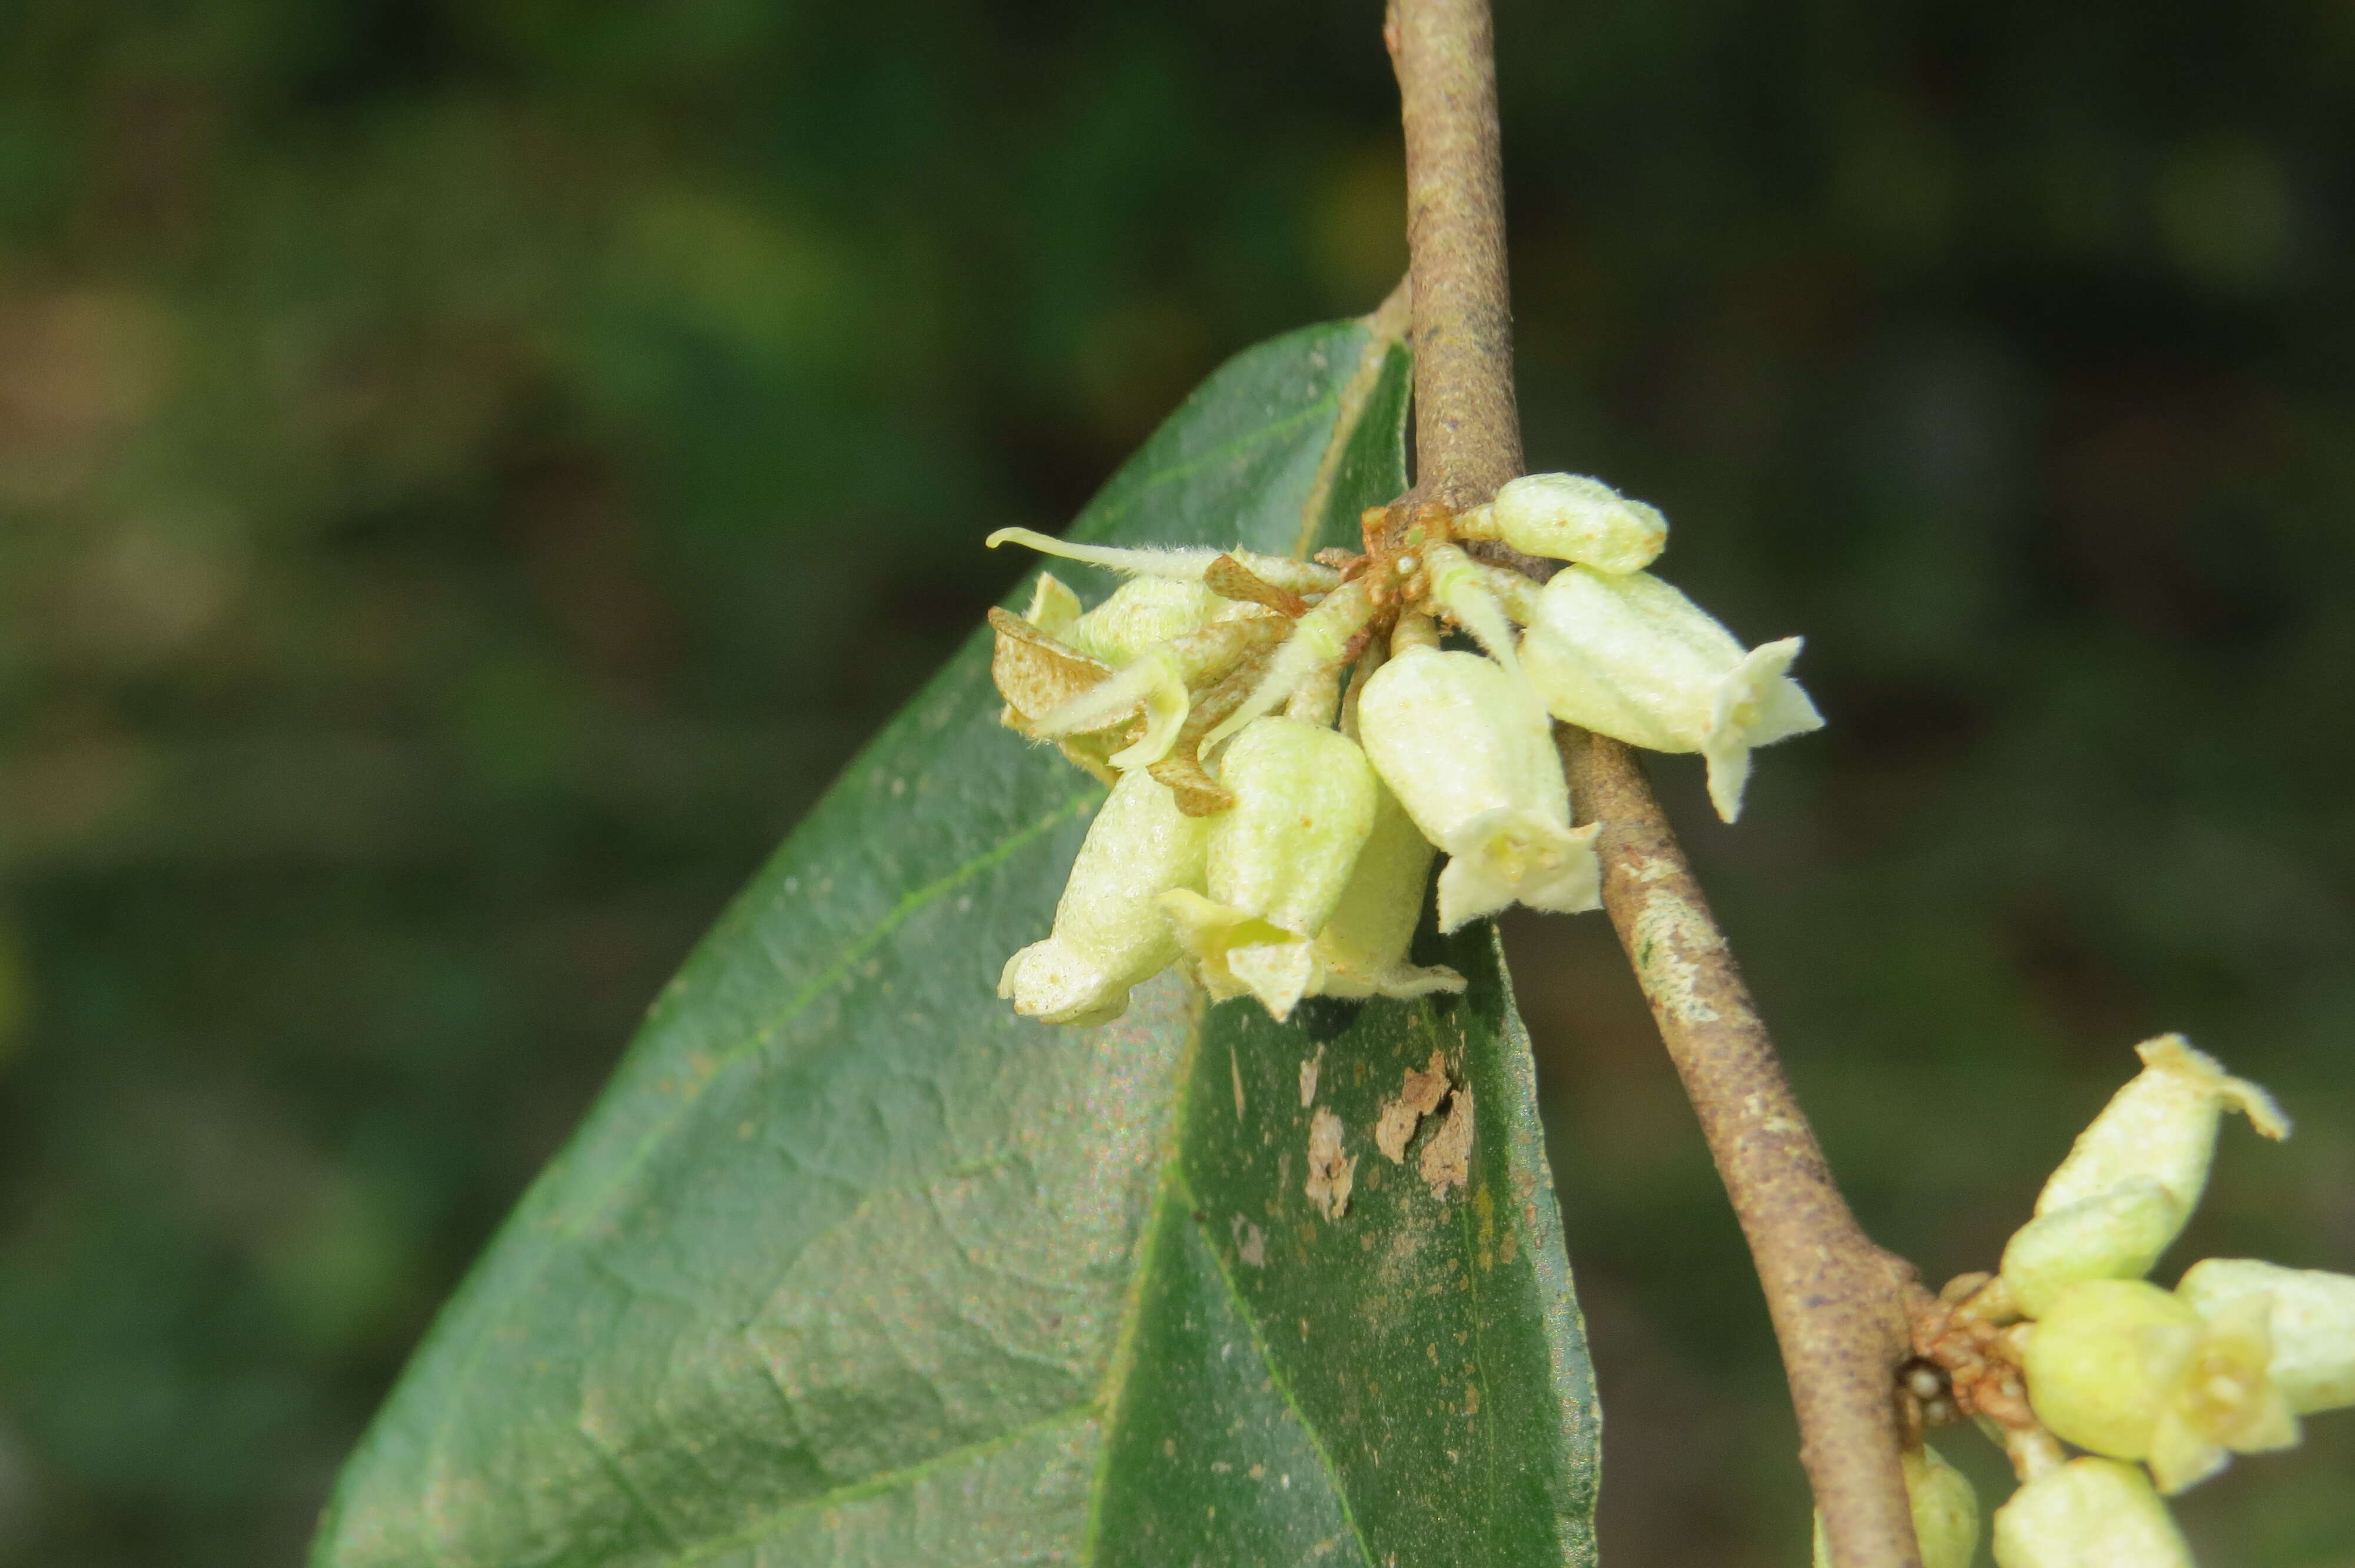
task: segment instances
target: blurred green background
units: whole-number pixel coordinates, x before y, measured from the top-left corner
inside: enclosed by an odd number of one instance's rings
[[[1083,5],[964,0],[0,0],[0,1563],[175,1568],[295,1562],[334,1469],[442,1296],[595,1090],[659,982],[830,776],[1023,567],[978,546],[996,525],[1057,527],[1199,376],[1261,335],[1373,305],[1403,265],[1395,111],[1372,0]],[[2213,1251],[2354,1268],[2355,773],[2355,5],[2333,3],[1501,1],[1499,25],[1529,460],[1605,474],[1676,520],[1668,571],[1753,641],[1799,630],[1828,730],[1765,756],[1739,831],[1708,818],[1689,758],[1657,768],[1868,1225],[1939,1278],[1989,1263],[2070,1136],[2130,1069],[2132,1041],[2176,1026],[2277,1090],[2304,1126],[2282,1150],[2230,1130],[2209,1208],[2169,1266]],[[1611,1568],[1804,1562],[1805,1501],[1764,1312],[1696,1132],[1600,920],[1511,926],[1608,1412],[1604,1544]],[[2295,1457],[2243,1464],[2182,1509],[2211,1564],[2355,1565],[2355,1416],[2335,1416]],[[1946,1448],[1990,1478],[1992,1451],[1966,1433]]]

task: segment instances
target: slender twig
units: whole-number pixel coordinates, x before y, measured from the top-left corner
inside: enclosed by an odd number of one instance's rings
[[[1909,1266],[1866,1238],[1843,1199],[1673,832],[1630,751],[1617,742],[1563,726],[1559,736],[1582,821],[1601,821],[1604,903],[1650,1004],[1750,1245],[1784,1357],[1802,1438],[1801,1451],[1838,1568],[1920,1568],[1901,1467],[1893,1374],[1908,1351],[1908,1319],[1920,1289]],[[1393,0],[1385,32],[1400,80],[1406,145],[1417,408],[1417,494],[1461,507],[1484,500],[1521,468],[1514,397],[1492,30],[1487,0]]]
[[[1635,969],[1749,1242],[1780,1343],[1802,1437],[1802,1457],[1840,1568],[1918,1563],[1898,1458],[1894,1371],[1909,1352],[1910,1304],[1918,1288],[1911,1266],[1871,1244],[1854,1221],[1785,1075],[1723,936],[1649,786],[1626,746],[1563,726],[1559,736],[1581,821],[1600,821],[1605,907]]]
[[[1512,349],[1492,31],[1486,0],[1420,0],[1393,7],[1386,34],[1399,71],[1407,157],[1408,216],[1416,378],[1416,450],[1422,494],[1459,508],[1476,503],[1521,471],[1521,450],[1512,375]]]

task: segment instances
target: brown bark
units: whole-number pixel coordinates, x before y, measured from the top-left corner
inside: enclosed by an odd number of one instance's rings
[[[1857,1225],[1781,1068],[1772,1043],[1699,885],[1629,747],[1562,726],[1557,732],[1581,821],[1600,821],[1604,904],[1697,1115],[1753,1254],[1785,1361],[1802,1440],[1801,1453],[1839,1568],[1918,1565],[1909,1506],[1898,1465],[1895,1371],[1910,1353],[1909,1308],[1918,1290],[1911,1266],[1874,1245]]]
[[[1562,726],[1559,736],[1581,821],[1600,821],[1604,904],[1638,976],[1751,1246],[1785,1360],[1801,1434],[1803,1457],[1838,1568],[1920,1568],[1900,1465],[1893,1377],[1908,1349],[1908,1309],[1918,1292],[1910,1266],[1869,1242],[1841,1196],[1700,889],[1649,786],[1625,746]],[[1468,507],[1522,471],[1513,380],[1492,26],[1487,0],[1393,0],[1384,31],[1400,79],[1406,145],[1416,392],[1417,496]]]
[[[1393,5],[1386,31],[1401,83],[1406,153],[1416,387],[1416,450],[1420,493],[1460,509],[1477,503],[1522,470],[1512,371],[1512,350],[1493,45],[1487,0],[1411,0]]]

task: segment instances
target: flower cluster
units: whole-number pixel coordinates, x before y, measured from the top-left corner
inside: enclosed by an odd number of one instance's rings
[[[2190,1568],[2190,1556],[2163,1499],[2218,1473],[2232,1455],[2294,1446],[2303,1414],[2355,1404],[2355,1277],[2246,1259],[2207,1259],[2190,1267],[2171,1292],[2143,1277],[2180,1232],[2203,1192],[2223,1116],[2238,1111],[2264,1137],[2286,1138],[2290,1125],[2269,1096],[2172,1034],[2139,1045],[2144,1068],[2089,1125],[2041,1191],[2032,1217],[2007,1243],[1998,1274],[1966,1276],[1942,1292],[1942,1307],[1916,1325],[1914,1370],[1937,1419],[1974,1414],[2002,1438],[2023,1483],[1993,1519],[1998,1568],[2055,1568],[2094,1563]],[[1977,1534],[1946,1528],[1934,1552],[1929,1518],[1955,1519],[1955,1472],[1925,1460],[1907,1467],[1927,1568],[1968,1563]],[[2064,1442],[2086,1452],[2067,1458]]]
[[[1410,997],[1464,987],[1454,969],[1412,965],[1407,951],[1436,855],[1439,927],[1447,932],[1515,905],[1571,913],[1599,906],[1594,824],[1576,828],[1550,720],[1557,718],[1649,748],[1701,753],[1720,814],[1736,817],[1753,747],[1821,726],[1821,717],[1788,673],[1798,638],[1746,652],[1721,625],[1646,567],[1667,541],[1662,515],[1588,477],[1546,473],[1508,482],[1490,503],[1459,514],[1435,504],[1370,509],[1362,518],[1365,549],[1304,561],[1235,549],[1140,550],[1075,545],[1015,528],[990,536],[1124,573],[1126,582],[1092,609],[1050,574],[1041,576],[1026,615],[991,612],[1005,723],[1113,785],[1073,866],[1050,936],[1012,956],[998,988],[1021,1013],[1060,1024],[1098,1024],[1121,1015],[1132,987],[1183,961],[1216,999],[1250,994],[1281,1020],[1306,995]],[[1560,567],[1544,584],[1467,552],[1470,541],[1494,541]],[[1482,650],[1444,646],[1453,630]]]

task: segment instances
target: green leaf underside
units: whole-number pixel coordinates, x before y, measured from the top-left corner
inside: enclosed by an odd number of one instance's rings
[[[1016,1018],[994,992],[1006,956],[1043,934],[1101,788],[999,726],[980,633],[866,750],[732,906],[665,992],[584,1126],[529,1191],[435,1325],[341,1477],[312,1554],[315,1568],[556,1568],[559,1565],[1519,1563],[1590,1563],[1598,1425],[1517,1014],[1485,927],[1418,953],[1473,977],[1468,996],[1418,1003],[1312,1004],[1287,1027],[1239,1002],[1207,1008],[1175,973],[1139,988],[1127,1016],[1099,1030],[1052,1029]],[[1402,489],[1407,356],[1346,323],[1295,332],[1239,355],[1196,392],[1089,506],[1073,535],[1118,543],[1232,544],[1288,554],[1359,362],[1380,376],[1348,429],[1317,542],[1354,543],[1358,511]],[[1417,1146],[1394,1166],[1372,1144],[1379,1105],[1438,1049],[1478,1105],[1468,1189],[1436,1195],[1416,1174]],[[1306,1199],[1303,1062],[1358,1160],[1351,1206],[1337,1222]],[[1108,581],[1077,567],[1064,575],[1092,598]]]

